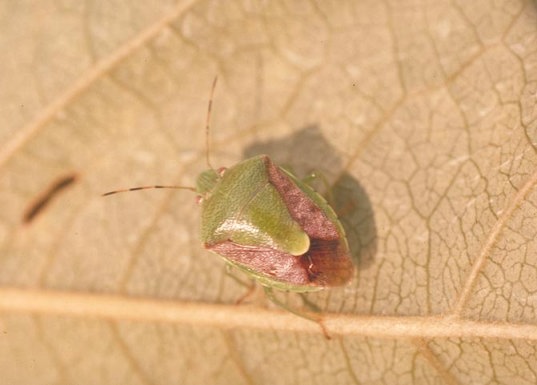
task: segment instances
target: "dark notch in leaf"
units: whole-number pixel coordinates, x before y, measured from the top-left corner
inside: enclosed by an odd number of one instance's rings
[[[21,221],[25,224],[27,224],[31,222],[44,210],[54,197],[58,195],[61,191],[68,187],[72,184],[77,180],[77,175],[74,173],[70,173],[59,178],[55,181],[32,202],[25,211]]]

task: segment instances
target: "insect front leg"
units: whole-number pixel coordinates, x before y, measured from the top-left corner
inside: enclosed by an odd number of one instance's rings
[[[247,282],[246,282],[240,278],[234,273],[232,264],[226,263],[225,268],[225,273],[236,282],[242,286],[246,287],[247,291],[241,296],[236,300],[236,304],[240,304],[253,294],[256,288],[255,280],[251,279]]]

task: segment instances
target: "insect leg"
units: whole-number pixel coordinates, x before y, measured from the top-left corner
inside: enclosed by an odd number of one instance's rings
[[[318,324],[321,328],[322,332],[326,339],[331,339],[331,338],[322,321],[322,317],[320,316],[309,314],[289,306],[285,303],[278,299],[274,293],[273,289],[271,287],[263,286],[263,288],[268,299],[272,301],[276,305],[300,317],[314,322]]]
[[[236,304],[240,304],[253,294],[256,288],[255,281],[256,280],[251,279],[249,283],[245,282],[234,274],[232,270],[233,268],[232,264],[226,263],[225,268],[225,273],[236,282],[241,285],[247,288],[247,291],[240,297],[236,300]]]

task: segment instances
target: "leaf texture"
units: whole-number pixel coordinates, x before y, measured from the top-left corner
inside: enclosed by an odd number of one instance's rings
[[[5,1],[0,7],[1,74],[0,109],[0,371],[3,383],[12,384],[534,384],[537,380],[537,166],[537,7],[534,1],[281,1],[111,1],[109,2]],[[248,289],[227,274],[222,260],[200,248],[199,210],[190,191],[154,190],[101,198],[103,192],[139,185],[166,184],[193,185],[198,174],[206,168],[205,121],[211,82],[219,75],[211,116],[210,157],[214,166],[227,166],[262,152],[301,176],[319,169],[331,187],[326,191],[345,227],[357,267],[357,276],[348,287],[308,294],[307,302],[321,309],[330,340],[324,338],[318,325],[277,309],[258,291],[237,305]],[[279,293],[291,306],[304,306],[298,295]]]

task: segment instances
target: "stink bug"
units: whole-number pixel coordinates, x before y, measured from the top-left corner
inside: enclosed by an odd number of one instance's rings
[[[344,230],[334,211],[323,197],[312,189],[306,182],[300,180],[288,171],[274,164],[267,155],[259,155],[243,161],[229,168],[213,169],[209,159],[209,124],[213,94],[216,83],[216,78],[213,83],[208,109],[206,127],[206,158],[209,169],[199,175],[195,188],[182,186],[145,186],[113,191],[103,195],[110,195],[120,192],[156,188],[172,188],[193,190],[198,194],[198,202],[201,207],[201,239],[205,248],[223,257],[228,264],[241,270],[261,284],[271,299],[281,306],[292,311],[274,298],[272,289],[302,293],[320,290],[327,287],[341,286],[349,282],[353,275],[354,268]]]
[[[326,287],[343,285],[349,281],[354,270],[344,231],[335,213],[324,198],[289,172],[277,166],[265,155],[260,155],[241,162],[228,169],[223,169],[218,173],[213,170],[204,171],[198,179],[196,190],[201,196],[201,238],[205,248],[222,256],[229,263],[250,275],[265,287],[298,292],[316,291]]]

